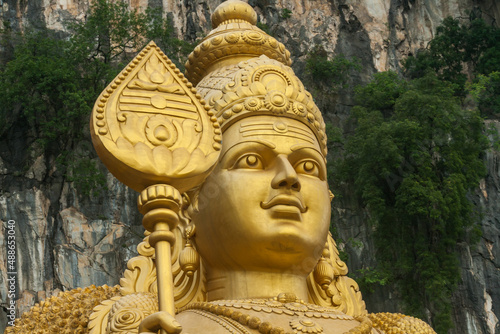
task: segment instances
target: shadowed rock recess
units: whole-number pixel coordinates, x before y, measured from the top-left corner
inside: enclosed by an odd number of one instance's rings
[[[68,181],[58,169],[54,153],[39,148],[34,141],[36,134],[27,124],[14,123],[0,138],[0,261],[0,333],[7,324],[8,290],[7,259],[5,255],[9,219],[15,221],[17,249],[17,317],[39,301],[65,290],[91,285],[116,284],[125,269],[127,260],[136,254],[136,246],[142,238],[141,216],[136,207],[137,194],[120,183],[110,174],[106,174],[106,187],[98,196],[82,196],[72,182]],[[303,79],[307,52],[320,43],[330,56],[337,54],[358,58],[363,66],[361,71],[352,76],[332,101],[320,96],[314,96],[326,120],[347,130],[354,86],[367,82],[375,71],[400,70],[400,60],[425,47],[434,34],[436,28],[446,16],[468,17],[470,12],[480,12],[488,22],[500,21],[500,4],[494,0],[475,1],[469,0],[357,0],[248,0],[258,14],[260,23],[266,26],[271,34],[286,45],[293,58],[293,69]],[[490,151],[485,156],[487,175],[471,198],[481,210],[482,238],[476,246],[460,245],[461,280],[453,299],[454,333],[500,333],[500,152]],[[17,31],[29,25],[64,31],[63,21],[72,17],[82,17],[88,8],[88,0],[58,0],[42,1],[0,0],[0,27],[7,23]],[[342,240],[356,240],[356,246],[340,244],[349,254],[348,264],[351,272],[374,263],[374,250],[366,215],[351,191],[334,202],[334,220]],[[221,1],[213,0],[186,1],[130,0],[132,8],[162,7],[171,19],[179,37],[191,41],[210,31],[210,14]],[[370,312],[401,312],[401,299],[382,288],[372,293],[362,291]],[[83,144],[78,149],[95,161],[102,172],[107,173],[92,148]],[[499,130],[499,121],[488,121]],[[283,9],[289,9],[291,16],[283,15]]]

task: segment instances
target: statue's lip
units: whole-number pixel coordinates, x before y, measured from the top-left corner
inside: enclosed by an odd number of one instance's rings
[[[274,206],[279,205],[295,206],[299,209],[301,213],[305,213],[307,211],[307,207],[303,204],[301,200],[295,196],[291,195],[286,195],[280,194],[273,197],[269,200],[265,202],[261,202],[260,204],[261,208],[266,209],[268,209]]]

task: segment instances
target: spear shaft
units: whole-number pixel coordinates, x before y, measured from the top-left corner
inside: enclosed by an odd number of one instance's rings
[[[139,210],[144,214],[143,221],[143,225],[147,231],[153,232],[149,236],[149,244],[155,248],[155,261],[157,273],[158,301],[159,307],[159,311],[165,311],[175,317],[174,287],[171,263],[171,247],[175,242],[175,236],[173,232],[179,221],[178,213],[181,205],[181,195],[177,189],[167,184],[160,184],[146,188],[139,197],[138,204]],[[167,334],[165,330],[161,330],[160,334]]]

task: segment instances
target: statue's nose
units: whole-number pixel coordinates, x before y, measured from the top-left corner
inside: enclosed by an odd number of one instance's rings
[[[271,184],[272,188],[276,189],[283,188],[294,189],[292,190],[300,191],[301,185],[297,174],[295,170],[288,160],[286,155],[281,155],[277,155],[275,168],[276,170],[276,174],[272,180]]]

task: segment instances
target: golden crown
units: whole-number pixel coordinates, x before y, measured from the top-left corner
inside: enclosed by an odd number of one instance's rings
[[[186,76],[192,83],[197,85],[198,92],[215,111],[215,116],[223,131],[237,120],[250,116],[264,114],[278,115],[296,119],[304,123],[313,131],[325,156],[327,152],[325,126],[321,113],[311,96],[289,66],[291,63],[290,54],[283,44],[256,27],[257,15],[251,6],[239,0],[230,0],[219,5],[212,15],[212,24],[214,28],[204,40],[192,51],[186,64]]]

